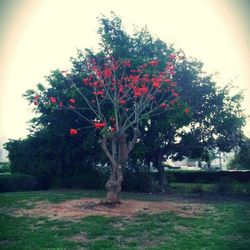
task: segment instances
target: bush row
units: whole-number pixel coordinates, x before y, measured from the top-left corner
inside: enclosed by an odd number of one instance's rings
[[[27,191],[34,190],[37,186],[38,183],[37,182],[36,178],[32,176],[24,174],[1,174],[0,177],[0,192],[20,191]]]
[[[250,180],[250,171],[188,171],[178,170],[180,171],[173,170],[169,170],[165,173],[172,175],[174,178],[175,182],[190,183],[217,183],[223,178],[227,177],[233,180],[233,181],[242,182],[249,182]]]
[[[166,175],[169,183],[173,182],[186,183],[220,183],[221,180],[226,178],[232,181],[243,182],[250,182],[250,171],[246,172],[230,172],[224,171],[218,172],[196,171],[167,171]],[[52,182],[45,188],[71,188],[94,189],[105,189],[105,184],[108,178],[108,173],[97,171],[95,168],[87,171],[76,174],[64,178],[54,177]],[[146,171],[124,171],[124,180],[122,186],[123,191],[152,192],[157,192],[161,191],[157,181],[157,173],[150,173]],[[29,190],[38,189],[44,189],[43,185],[40,182],[41,180],[29,175],[23,174],[0,174],[0,192]]]

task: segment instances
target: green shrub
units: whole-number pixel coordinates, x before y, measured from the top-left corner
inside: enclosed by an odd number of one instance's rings
[[[35,177],[29,175],[21,174],[4,174],[0,175],[0,192],[19,191],[26,191],[33,190],[36,188],[37,182],[35,178]]]
[[[0,165],[0,173],[10,173],[11,171],[9,162],[1,162]]]
[[[122,185],[122,190],[124,191],[128,191],[147,192],[156,192],[157,186],[157,185],[153,177],[149,172],[145,171],[138,171],[134,172],[130,171],[125,171],[124,174],[124,179]]]
[[[216,183],[215,190],[216,192],[221,194],[232,193],[234,186],[234,180],[231,178],[227,176],[223,177],[222,177],[218,183],[217,185]]]
[[[88,169],[87,171],[83,172],[77,173],[71,178],[72,186],[72,187],[76,188],[95,189],[104,189],[108,176],[101,172],[102,171],[98,171],[95,169]]]
[[[243,182],[248,182],[250,179],[250,171],[231,171],[233,172],[227,171],[187,171],[179,170],[177,171],[173,170],[169,170],[165,173],[174,175],[176,182],[185,183],[218,183],[222,177],[228,177],[234,180],[234,181]]]

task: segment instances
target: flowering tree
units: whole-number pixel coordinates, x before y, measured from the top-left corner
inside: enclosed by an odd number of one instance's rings
[[[156,116],[180,104],[177,84],[172,80],[175,73],[175,68],[176,54],[169,54],[169,60],[162,71],[158,69],[158,60],[151,60],[137,67],[133,67],[133,60],[116,60],[111,57],[99,57],[98,61],[92,57],[86,57],[81,67],[82,77],[82,82],[81,86],[76,82],[74,73],[69,73],[65,71],[61,72],[62,76],[66,79],[70,87],[70,91],[67,95],[67,101],[61,96],[34,96],[34,104],[37,105],[42,102],[60,110],[69,109],[76,113],[83,120],[82,127],[69,128],[69,132],[72,136],[76,136],[80,132],[83,127],[91,126],[96,130],[100,131],[100,144],[111,165],[111,171],[110,176],[106,184],[107,194],[107,202],[111,203],[115,203],[119,201],[119,195],[123,178],[122,170],[128,158],[128,156],[139,139],[140,131],[139,129],[141,124],[150,117]],[[188,108],[184,112],[189,113]]]

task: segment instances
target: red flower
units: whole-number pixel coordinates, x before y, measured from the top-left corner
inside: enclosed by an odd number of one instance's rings
[[[160,83],[158,82],[153,82],[153,87],[158,88],[160,87]]]
[[[104,71],[104,78],[109,78],[110,77],[112,73],[111,69],[107,68],[105,68]]]
[[[106,123],[102,122],[94,122],[94,126],[96,129],[100,129],[106,126]]]
[[[168,71],[174,70],[174,66],[173,63],[169,62],[167,62],[165,70]]]
[[[127,102],[124,100],[120,100],[120,104],[123,105]]]
[[[157,66],[158,62],[157,60],[153,60],[147,63],[150,64],[152,66]]]
[[[35,95],[34,99],[37,100],[40,98],[40,95]]]
[[[74,104],[75,104],[76,100],[75,102],[75,99],[69,99],[69,103]]]
[[[191,111],[190,110],[189,108],[185,108],[184,112],[187,114]]]
[[[134,97],[140,97],[142,95],[141,92],[137,91],[134,91]]]
[[[132,67],[131,66],[130,60],[127,60],[123,62],[123,65],[128,67]]]
[[[57,102],[57,101],[55,97],[51,97],[49,98],[51,103],[54,104]]]
[[[63,105],[63,103],[61,102],[59,102],[59,107],[62,107]]]
[[[172,107],[174,105],[176,101],[171,101],[170,104]]]
[[[84,78],[83,81],[84,84],[87,85],[89,81],[89,79],[88,78]]]
[[[93,94],[96,95],[103,95],[104,93],[104,91],[94,91]]]
[[[173,95],[174,97],[178,97],[179,95],[177,92],[173,91]]]
[[[165,108],[167,106],[166,103],[164,103],[160,104],[161,109],[162,108]]]
[[[33,104],[37,106],[38,105],[38,101],[36,100],[35,99],[33,103],[35,103]]]
[[[148,88],[146,86],[144,87],[139,88],[140,92],[143,94],[147,94],[148,92]]]
[[[176,55],[174,54],[170,54],[169,59],[173,60],[174,59],[176,58]]]
[[[74,109],[75,107],[76,106],[69,105],[70,110],[71,109]]]
[[[116,128],[115,127],[111,127],[111,132],[115,132],[116,130]]]
[[[70,132],[70,135],[75,135],[79,132],[75,129],[71,128],[69,132]]]

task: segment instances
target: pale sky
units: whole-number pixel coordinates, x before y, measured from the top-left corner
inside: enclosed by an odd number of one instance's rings
[[[142,27],[146,25],[152,34],[168,43],[174,43],[176,48],[182,48],[188,56],[196,57],[205,64],[205,70],[209,73],[220,72],[219,79],[222,85],[232,79],[240,89],[246,89],[244,107],[250,116],[250,23],[248,15],[250,8],[250,0],[156,0],[152,1],[142,0],[29,0],[0,0],[0,137],[13,138],[13,139],[24,138],[27,134],[27,121],[35,116],[22,96],[27,89],[34,89],[39,82],[45,83],[44,76],[54,69],[64,69],[69,67],[69,57],[76,55],[76,49],[97,48],[99,42],[97,33],[98,25],[97,17],[102,13],[108,16],[112,10],[122,19],[125,29],[130,33],[133,29],[133,24]],[[250,137],[250,120],[244,132]]]

